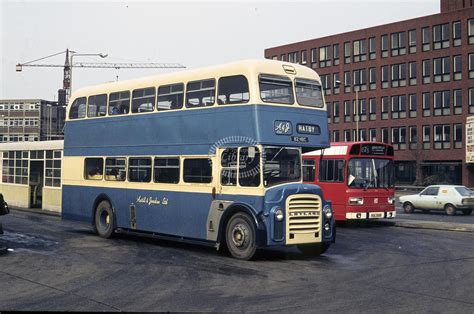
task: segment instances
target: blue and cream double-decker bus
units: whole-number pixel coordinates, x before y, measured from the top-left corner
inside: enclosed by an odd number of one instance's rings
[[[227,247],[233,257],[250,260],[259,247],[297,245],[302,251],[317,254],[323,253],[335,239],[334,220],[330,203],[324,200],[320,188],[302,183],[301,152],[329,147],[326,108],[321,91],[320,79],[314,71],[303,66],[270,60],[249,60],[219,66],[111,83],[80,89],[72,95],[65,130],[63,169],[62,218],[92,223],[99,235],[108,239],[116,232],[145,234],[150,236]]]

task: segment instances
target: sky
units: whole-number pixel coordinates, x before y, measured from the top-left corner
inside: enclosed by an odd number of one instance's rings
[[[281,45],[432,14],[439,13],[439,0],[384,0],[268,1],[76,1],[22,1],[0,0],[0,99],[25,98],[57,99],[57,90],[62,87],[63,68],[52,68],[24,67],[22,72],[15,72],[15,65],[33,60],[69,49],[81,53],[107,53],[107,58],[76,56],[74,62],[140,62],[181,63],[189,69],[252,58],[264,58],[264,49]],[[101,83],[175,71],[167,69],[94,69],[73,68],[73,89]],[[65,55],[58,56],[37,62],[44,64],[64,64]]]

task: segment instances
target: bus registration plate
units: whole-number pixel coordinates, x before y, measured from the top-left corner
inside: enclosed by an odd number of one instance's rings
[[[369,218],[382,218],[384,217],[384,213],[382,212],[370,212],[369,214]]]
[[[308,137],[295,136],[291,136],[291,139],[293,142],[308,143],[309,141]]]

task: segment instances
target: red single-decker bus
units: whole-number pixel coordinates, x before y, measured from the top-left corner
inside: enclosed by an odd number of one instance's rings
[[[339,221],[356,219],[394,218],[396,214],[394,192],[394,153],[393,146],[384,143],[372,142],[332,142],[330,148],[308,152],[303,155],[303,180],[307,183],[319,185],[323,191],[324,198],[332,201],[335,218]]]

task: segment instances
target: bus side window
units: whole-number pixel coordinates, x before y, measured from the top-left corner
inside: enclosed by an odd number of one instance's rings
[[[344,160],[340,159],[321,159],[319,166],[319,181],[324,182],[344,182],[344,171],[343,173],[344,166]]]
[[[78,119],[85,118],[86,114],[86,97],[82,97],[76,99],[71,106],[69,113],[69,119]]]
[[[85,178],[89,180],[102,180],[103,176],[103,169],[104,165],[103,162],[103,158],[86,158],[85,160],[84,173]]]
[[[237,159],[238,157],[237,148],[227,148],[222,152],[221,157],[221,168],[222,166],[221,175],[221,184],[227,186],[235,186],[237,183]]]
[[[128,170],[129,172],[129,182],[150,182],[151,180],[152,167],[151,166],[151,158],[129,158]]]
[[[190,108],[210,106],[214,105],[215,99],[214,101],[215,95],[215,79],[208,79],[206,80],[196,81],[187,83],[186,94],[186,107]]]
[[[313,160],[303,160],[303,181],[306,182],[314,182],[315,180],[315,161]]]
[[[109,97],[109,115],[117,115],[128,114],[130,109],[130,92],[128,91],[123,91],[121,92],[111,93]]]
[[[194,158],[192,159],[185,159],[183,166],[183,176],[184,182],[193,183],[212,183],[212,160],[208,158]]]
[[[107,105],[107,94],[104,94],[100,95],[90,96],[88,99],[87,112],[87,116],[90,117],[94,117],[105,116],[107,111],[106,109]]]
[[[180,175],[180,161],[178,157],[173,158],[154,158],[154,182],[159,183],[170,183],[175,184],[179,183]]]
[[[105,180],[112,181],[125,181],[126,177],[126,158],[122,157],[118,157],[120,158],[106,158],[105,169]]]
[[[178,84],[160,86],[158,89],[157,106],[157,110],[160,111],[167,110],[180,109],[183,107],[184,97],[184,86],[183,82]]]
[[[150,112],[154,111],[155,103],[155,87],[151,87],[142,89],[134,90],[132,96],[132,113]]]
[[[218,82],[218,104],[221,105],[229,104],[246,103],[249,101],[249,89],[248,82],[245,76],[241,75],[237,75],[235,76],[221,77]]]
[[[240,149],[239,164],[239,184],[242,186],[255,187],[260,186],[260,158],[260,153],[258,147],[245,147]]]

